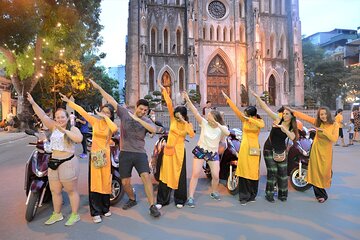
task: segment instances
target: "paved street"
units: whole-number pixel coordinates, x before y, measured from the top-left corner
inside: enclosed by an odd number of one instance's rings
[[[1,214],[0,229],[0,239],[125,239],[129,240],[146,239],[244,239],[360,239],[360,142],[348,148],[335,147],[333,168],[334,174],[332,187],[329,191],[329,200],[323,204],[315,202],[312,190],[304,192],[297,192],[290,188],[288,202],[268,203],[264,198],[264,194],[266,170],[262,159],[260,186],[256,203],[250,203],[245,206],[241,206],[236,198],[228,194],[224,185],[220,186],[221,201],[217,202],[209,198],[210,191],[209,182],[204,176],[200,179],[195,197],[197,205],[193,210],[187,207],[179,210],[172,204],[161,209],[162,216],[158,219],[151,218],[148,213],[148,206],[141,181],[134,171],[133,180],[139,202],[138,206],[126,211],[120,209],[127,197],[111,209],[113,215],[99,224],[94,224],[90,218],[87,196],[87,161],[81,161],[81,172],[79,182],[79,189],[81,196],[81,204],[80,209],[81,221],[72,227],[64,227],[64,221],[45,227],[44,222],[52,212],[51,204],[46,204],[39,210],[33,221],[28,224],[25,220],[25,193],[23,187],[25,162],[34,147],[26,145],[35,138],[22,135],[5,135],[8,133],[0,133],[0,173],[2,190],[0,194],[0,210]],[[188,179],[191,173],[191,151],[198,138],[198,134],[195,139],[187,143],[187,155]],[[66,197],[62,211],[66,218],[70,212],[69,200]],[[157,137],[152,139],[148,138],[146,147],[149,154]],[[269,133],[261,132],[261,144]]]

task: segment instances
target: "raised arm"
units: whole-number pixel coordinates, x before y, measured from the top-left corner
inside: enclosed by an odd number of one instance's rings
[[[251,123],[255,125],[259,128],[263,128],[265,127],[265,123],[264,123],[263,119],[252,118],[251,116],[251,118],[247,118],[247,120]]]
[[[155,126],[141,119],[134,114],[130,112],[128,112],[131,117],[136,121],[138,122],[146,129],[151,133],[156,133],[156,129],[157,130]],[[151,121],[150,119],[149,121]]]
[[[298,111],[296,111],[292,109],[289,110],[294,114],[295,117],[303,120],[308,122],[313,125],[315,125],[316,119],[310,116]]]
[[[260,96],[255,93],[254,91],[250,90],[250,92],[256,99],[259,104],[260,107],[274,120],[278,119],[278,114],[272,111],[267,105],[260,97]]]
[[[118,104],[115,99],[101,88],[101,86],[100,86],[94,81],[90,79],[91,84],[92,84],[95,89],[99,90],[99,91],[105,100],[115,108],[113,109],[117,109]]]
[[[158,85],[160,88],[165,101],[167,106],[171,122],[173,119],[174,121],[174,116],[173,112],[174,112],[172,101],[166,89],[166,88],[163,87],[161,83],[161,82],[160,78],[158,81]]]
[[[183,96],[190,110],[194,115],[197,122],[200,124],[202,123],[203,119],[195,107],[192,103],[187,93],[184,90],[183,95]]]
[[[222,134],[226,136],[230,135],[230,131],[229,131],[227,126],[223,125],[219,124],[221,123],[216,122],[222,133]]]
[[[247,119],[244,118],[244,114],[238,109],[233,101],[222,91],[222,93],[223,95],[226,100],[227,104],[229,104],[230,107],[238,118],[243,122]]]
[[[70,107],[76,111],[82,116],[92,125],[94,125],[96,118],[87,113],[82,107],[73,102],[67,97],[64,94],[60,93],[59,94],[61,97],[62,101],[66,102],[69,106]]]
[[[35,113],[40,119],[45,126],[52,131],[55,127],[56,122],[46,115],[45,113],[37,104],[33,99],[30,93],[28,91],[27,93],[27,99],[32,106],[33,109]]]
[[[113,133],[117,131],[117,129],[118,129],[116,124],[106,115],[101,112],[97,112],[96,110],[96,114],[101,117],[103,117],[106,122],[107,126],[109,127],[111,132]]]

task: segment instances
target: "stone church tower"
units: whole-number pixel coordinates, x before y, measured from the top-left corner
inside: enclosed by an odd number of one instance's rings
[[[244,106],[255,103],[255,99],[247,93],[250,88],[259,94],[268,91],[271,105],[303,105],[304,93],[301,39],[301,24],[299,18],[299,9],[298,0],[130,0],[129,7],[128,35],[126,53],[126,89],[127,105],[135,106],[136,101],[155,90],[159,90],[156,80],[161,79],[162,83],[169,91],[176,104],[180,102],[179,93],[184,90],[196,89],[200,91],[202,105],[209,99],[215,107],[225,105],[225,101],[221,93],[221,89],[225,92],[235,101],[238,106]]]

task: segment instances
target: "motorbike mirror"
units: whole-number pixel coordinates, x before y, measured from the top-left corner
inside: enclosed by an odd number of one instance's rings
[[[34,130],[30,129],[26,129],[25,132],[27,134],[32,136],[36,136],[35,135],[36,132]]]

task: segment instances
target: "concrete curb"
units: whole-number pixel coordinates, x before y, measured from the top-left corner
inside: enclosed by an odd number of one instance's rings
[[[5,132],[0,132],[0,144],[4,144],[9,142],[18,140],[23,139],[29,136],[24,132],[11,133]]]

